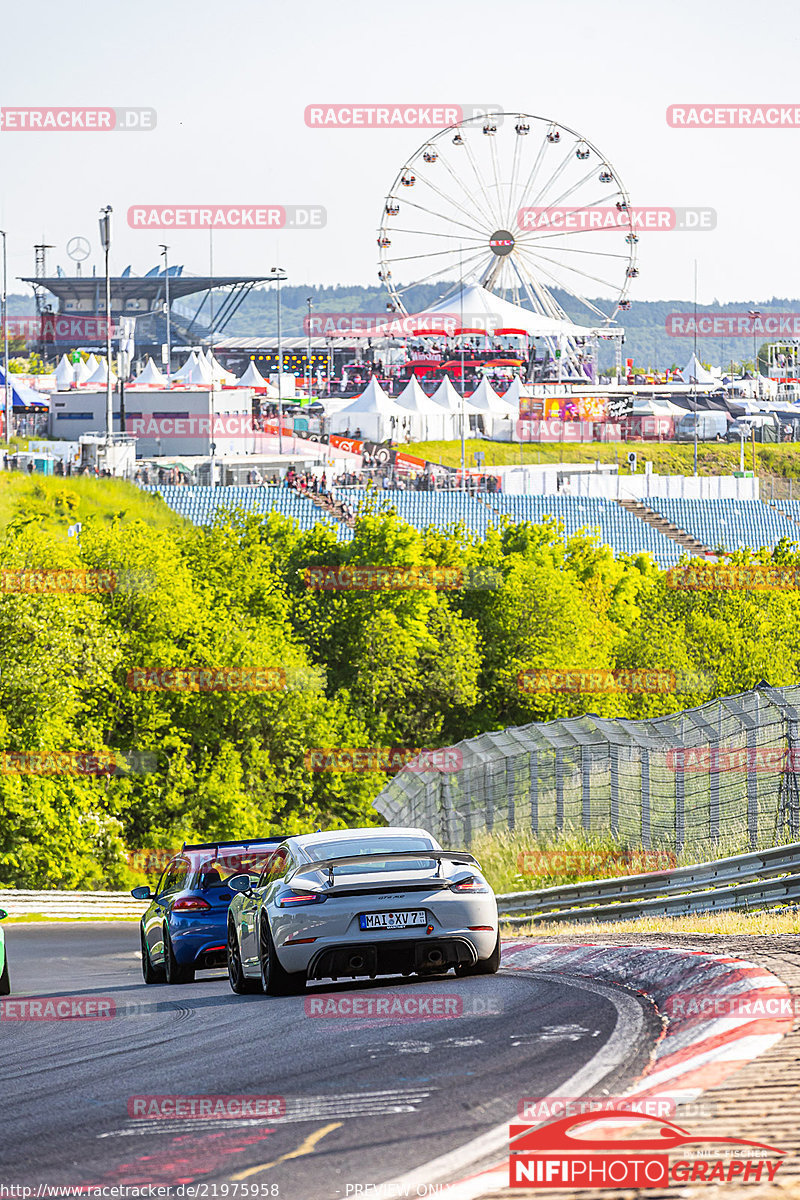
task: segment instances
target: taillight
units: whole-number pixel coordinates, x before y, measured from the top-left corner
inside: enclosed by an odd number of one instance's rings
[[[295,907],[323,902],[326,898],[322,893],[314,892],[285,891],[277,899],[277,903],[279,907]]]
[[[467,893],[488,893],[490,889],[484,881],[473,877],[472,877],[450,885],[451,889],[456,892]]]
[[[211,909],[211,905],[205,900],[201,898],[184,898],[176,901],[172,906],[172,912],[199,912]]]

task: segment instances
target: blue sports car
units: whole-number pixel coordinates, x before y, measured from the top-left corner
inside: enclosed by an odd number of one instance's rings
[[[167,865],[154,892],[147,885],[134,888],[131,893],[135,898],[151,900],[142,918],[140,929],[142,972],[146,984],[164,983],[175,984],[193,982],[196,971],[226,966],[226,936],[228,907],[233,894],[226,885],[229,879],[244,872],[259,874],[265,862],[284,839],[279,836],[226,842],[186,845]]]

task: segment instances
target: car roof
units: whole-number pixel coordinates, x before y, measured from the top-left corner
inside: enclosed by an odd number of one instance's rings
[[[305,847],[320,843],[350,842],[356,840],[369,841],[377,837],[395,836],[420,837],[429,839],[435,848],[439,844],[430,832],[422,828],[410,827],[382,827],[376,826],[364,828],[324,831],[306,835],[297,835],[286,840],[290,848],[302,851]]]

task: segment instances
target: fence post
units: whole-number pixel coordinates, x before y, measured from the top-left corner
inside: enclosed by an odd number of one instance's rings
[[[514,768],[516,758],[509,756],[506,760],[506,790],[508,807],[507,810],[507,828],[512,831],[515,827],[515,790],[516,776]]]
[[[758,801],[756,763],[757,748],[756,741],[756,728],[752,725],[746,729],[747,759],[747,816],[749,841],[751,849],[756,850],[758,843]]]
[[[559,833],[563,832],[564,823],[563,751],[560,748],[555,750],[555,773],[556,795],[556,831]]]
[[[617,835],[619,831],[619,747],[614,743],[610,743],[610,826],[612,834]]]
[[[538,751],[534,750],[529,752],[530,773],[530,822],[532,831],[538,834]]]
[[[641,821],[641,838],[643,848],[647,849],[651,848],[651,798],[650,775],[650,751],[646,748],[642,748],[640,752],[641,756],[641,792],[642,798]]]
[[[591,824],[591,747],[582,744],[581,749],[582,828],[589,831]]]
[[[676,853],[680,853],[684,847],[685,841],[685,776],[683,768],[675,771],[675,845]]]
[[[711,763],[709,769],[709,835],[712,841],[720,841],[720,746],[718,742],[715,749],[711,756]]]

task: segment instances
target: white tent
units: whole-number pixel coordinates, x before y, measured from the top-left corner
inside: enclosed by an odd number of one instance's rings
[[[57,365],[55,373],[56,387],[58,391],[64,391],[69,390],[75,379],[75,370],[74,366],[68,359],[66,354],[63,354],[61,359]]]
[[[416,376],[412,374],[404,389],[396,399],[396,403],[407,411],[411,424],[412,438],[422,440],[451,440],[453,436],[453,416],[446,412],[427,395],[421,387]]]
[[[186,360],[182,368],[177,371],[172,371],[171,378],[173,382],[185,382],[189,376],[191,376],[198,364],[198,356],[196,351],[192,351]]]
[[[522,330],[530,336],[588,336],[591,331],[589,327],[577,325],[569,320],[544,316],[509,301],[484,288],[475,280],[469,280],[421,313],[403,319],[404,324],[425,333],[426,327],[432,332],[456,332],[458,328],[487,330],[490,334],[501,329]],[[390,320],[385,327],[386,336],[397,336],[398,319],[395,318],[393,327]],[[442,328],[442,318],[452,317],[446,328]],[[381,327],[369,336],[381,337]],[[430,322],[429,317],[437,318]]]
[[[221,365],[211,351],[205,358],[206,362],[213,374],[213,378],[215,382],[222,382],[229,385],[236,385],[237,381],[236,376]]]
[[[445,375],[439,385],[430,397],[432,402],[443,407],[449,412],[460,416],[462,409],[466,412],[467,416],[474,415],[479,411],[471,402],[469,398],[463,398],[455,388],[449,376]]]
[[[531,393],[527,390],[521,382],[518,375],[512,381],[509,387],[503,394],[501,398],[504,404],[515,409],[518,416],[520,401],[521,397],[529,398]]]
[[[87,381],[87,384],[91,386],[98,385],[105,385],[108,377],[108,370],[106,358],[101,358],[94,372]],[[116,384],[117,377],[112,368],[111,373],[111,378],[112,386]]]
[[[242,376],[236,382],[235,386],[243,387],[245,386],[254,388],[262,391],[265,398],[270,399],[278,397],[278,390],[262,376],[252,359]]]
[[[166,386],[166,377],[156,366],[152,358],[148,356],[148,361],[143,369],[133,381],[131,386],[150,386],[162,388]]]
[[[172,375],[173,382],[177,382],[186,387],[210,387],[212,383],[212,370],[204,356],[200,355],[193,350],[183,368]]]
[[[393,435],[397,436],[401,435],[403,418],[408,418],[408,412],[387,395],[373,376],[364,392],[331,418],[331,431],[335,433],[353,433],[358,428],[365,440],[383,441]],[[394,428],[392,424],[392,417],[396,418]]]
[[[79,386],[85,384],[96,369],[97,366],[96,359],[93,367],[89,367],[89,360],[85,361],[81,360],[76,366],[74,373],[74,381]]]
[[[468,398],[469,403],[475,408],[487,413],[500,413],[504,417],[511,406],[495,391],[484,376],[476,389]]]
[[[480,411],[480,422],[487,437],[492,438],[499,434],[502,440],[509,440],[509,434],[519,417],[519,404],[509,402],[492,388],[487,379],[483,378],[478,387],[469,397],[470,404]]]
[[[699,384],[713,384],[719,382],[719,378],[706,369],[698,359],[694,353],[681,373],[684,383],[690,383],[695,382]]]
[[[237,382],[237,386],[248,386],[260,388],[268,386],[267,382],[258,370],[253,360],[251,360],[247,368]]]

